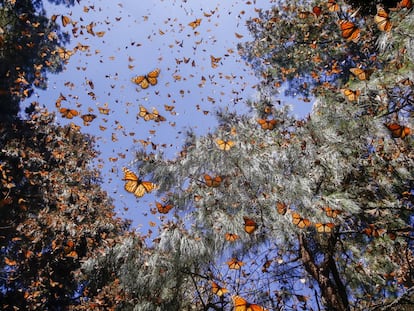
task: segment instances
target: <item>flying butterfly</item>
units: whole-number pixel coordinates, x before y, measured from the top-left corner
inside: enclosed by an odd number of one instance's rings
[[[212,280],[211,285],[213,294],[215,294],[220,297],[229,292],[228,291],[226,288],[222,287],[221,287],[216,283],[213,281]]]
[[[221,139],[217,139],[216,142],[218,146],[219,149],[222,150],[227,151],[231,149],[235,144],[234,142],[230,140],[226,141]]]
[[[197,19],[193,21],[188,24],[188,25],[194,29],[199,26],[200,26],[201,22],[201,19]]]
[[[390,131],[393,138],[399,138],[403,139],[407,136],[411,134],[411,129],[408,127],[400,125],[396,123],[391,123],[387,124],[384,124]]]
[[[352,74],[356,76],[359,80],[363,81],[368,80],[373,72],[373,70],[371,69],[363,69],[356,67],[349,69]]]
[[[309,226],[310,226],[311,223],[309,219],[302,218],[298,213],[292,213],[292,223],[294,224],[301,229],[303,229]]]
[[[259,305],[255,304],[248,303],[245,299],[237,295],[232,297],[234,307],[233,311],[266,311],[268,310]]]
[[[233,258],[227,262],[227,264],[229,267],[229,269],[238,270],[245,264],[241,261],[240,262],[237,258]]]
[[[159,114],[158,110],[155,108],[153,108],[152,115],[152,119],[156,122],[162,122],[166,121],[166,118]]]
[[[157,78],[158,78],[160,71],[158,68],[154,70],[145,75],[138,75],[131,79],[132,82],[138,85],[143,89],[147,89],[149,86],[150,85],[155,86],[158,82]]]
[[[59,111],[62,115],[62,117],[64,117],[68,119],[72,119],[74,117],[79,115],[79,113],[78,111],[73,109],[65,108],[61,107]]]
[[[243,217],[244,221],[244,229],[246,233],[251,234],[257,229],[257,223],[252,219],[248,217],[245,216]]]
[[[277,121],[273,119],[258,119],[257,121],[262,128],[262,129],[267,130],[273,130],[275,126],[277,123]]]
[[[374,17],[374,22],[376,23],[377,27],[380,31],[387,32],[388,32],[391,30],[392,26],[392,24],[389,18],[389,16],[385,9],[381,7],[378,7],[377,9],[377,13]]]
[[[152,120],[154,118],[154,114],[149,112],[144,106],[140,105],[139,107],[139,111],[138,115],[146,121]]]
[[[336,224],[333,223],[315,223],[315,227],[317,232],[320,233],[331,233]]]
[[[358,41],[360,37],[360,31],[359,29],[353,22],[345,20],[340,20],[339,22],[339,26],[341,31],[342,37],[348,41],[353,41],[354,43],[358,42]]]
[[[81,117],[83,121],[84,125],[89,125],[91,121],[92,122],[97,116],[94,114],[83,114],[85,115],[81,115]]]
[[[221,176],[215,176],[214,178],[207,174],[205,174],[204,177],[205,183],[208,187],[212,187],[215,188],[219,187],[222,181],[222,180]]]
[[[173,207],[174,206],[170,204],[166,204],[164,205],[158,202],[154,203],[156,204],[157,209],[159,213],[163,214],[167,214]]]
[[[123,168],[124,176],[123,180],[127,181],[126,182],[124,186],[124,189],[128,192],[132,193],[139,198],[143,196],[143,195],[152,191],[157,187],[154,183],[147,181],[143,181],[139,179],[137,175],[128,169],[127,168]]]

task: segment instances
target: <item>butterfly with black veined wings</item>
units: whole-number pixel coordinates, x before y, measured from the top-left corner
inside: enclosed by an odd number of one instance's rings
[[[145,75],[139,75],[133,78],[132,79],[131,81],[136,84],[140,86],[143,89],[145,89],[149,87],[149,85],[155,86],[158,82],[157,78],[158,78],[160,71],[158,68],[154,70]]]
[[[387,32],[388,32],[391,30],[392,26],[392,24],[389,18],[389,16],[385,9],[379,6],[378,8],[377,6],[377,13],[374,17],[374,22],[376,23],[377,27],[380,31]]]
[[[138,197],[142,197],[143,195],[152,191],[157,187],[154,183],[147,181],[143,181],[139,179],[137,175],[128,169],[127,168],[123,168],[124,176],[123,180],[127,181],[126,182],[124,186],[124,189],[128,192],[132,193],[136,196]]]
[[[353,22],[345,20],[340,20],[339,22],[339,26],[341,31],[342,37],[348,41],[353,41],[354,43],[358,42],[358,41],[360,37],[360,31],[359,29]]]
[[[339,11],[339,6],[336,2],[335,0],[328,0],[327,7],[329,12],[335,12]]]
[[[78,111],[73,109],[65,108],[61,107],[59,111],[62,115],[62,117],[64,117],[68,119],[72,119],[74,117],[79,115],[79,113]]]
[[[293,214],[292,212],[292,223],[294,224],[301,229],[303,229],[309,226],[310,226],[311,223],[309,219],[302,218],[300,215],[300,214],[294,212]]]
[[[226,141],[221,139],[217,139],[216,142],[220,150],[222,150],[227,151],[231,149],[235,144],[234,142],[230,140]]]
[[[144,119],[146,121],[152,120],[154,118],[154,114],[149,112],[144,106],[140,105],[139,107],[139,111],[138,115]]]
[[[331,233],[336,224],[333,223],[315,223],[315,227],[317,232],[320,233]]]
[[[234,307],[233,311],[266,311],[268,310],[261,306],[256,304],[252,304],[248,302],[243,298],[237,295],[232,297]]]
[[[245,264],[241,261],[240,262],[237,258],[233,258],[227,262],[227,264],[229,267],[229,269],[238,270]]]
[[[219,187],[222,181],[222,180],[221,176],[219,176],[211,177],[210,175],[206,174],[204,176],[205,183],[208,187],[212,187],[214,188]]]
[[[231,233],[226,233],[225,235],[225,239],[228,241],[232,242],[236,241],[239,237],[237,234]]]
[[[245,216],[243,217],[244,221],[244,229],[246,233],[251,234],[257,229],[257,223],[252,219],[248,217]]]
[[[158,202],[154,203],[156,204],[157,209],[159,213],[163,214],[167,214],[173,207],[174,206],[170,204],[166,204],[164,205]]]
[[[280,215],[285,215],[287,211],[287,206],[286,204],[281,202],[277,202],[276,204],[277,210]]]
[[[343,212],[341,210],[333,209],[327,206],[323,208],[326,214],[326,216],[333,218],[335,218]]]
[[[81,115],[81,117],[83,121],[84,125],[89,125],[91,121],[92,122],[97,116],[94,114],[83,114],[85,115]]]
[[[342,92],[347,99],[351,102],[357,101],[361,92],[360,91],[360,90],[343,89]]]
[[[213,294],[215,294],[220,297],[229,292],[228,291],[225,287],[220,287],[216,282],[212,281],[211,284]]]
[[[400,125],[396,123],[391,123],[387,124],[384,124],[390,131],[393,138],[399,138],[403,139],[407,136],[411,134],[411,129],[405,126]]]
[[[275,126],[277,123],[277,121],[273,119],[258,119],[257,121],[262,128],[262,129],[267,130],[273,130]]]
[[[351,73],[355,75],[358,79],[362,81],[367,80],[368,80],[373,72],[373,69],[363,69],[356,67],[355,68],[351,68],[349,69]]]

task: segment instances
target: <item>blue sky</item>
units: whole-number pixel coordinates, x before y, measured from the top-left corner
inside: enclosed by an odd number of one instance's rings
[[[268,9],[271,5],[269,0],[245,1],[200,1],[196,0],[156,1],[141,1],[131,0],[115,2],[102,0],[98,1],[82,1],[80,5],[70,8],[46,4],[47,15],[58,14],[70,16],[75,25],[67,25],[64,30],[71,32],[73,27],[78,28],[66,49],[72,50],[77,44],[88,45],[90,49],[85,52],[77,51],[70,59],[64,71],[56,75],[49,75],[49,88],[44,91],[37,90],[27,102],[37,101],[56,113],[58,123],[65,124],[71,121],[82,126],[82,131],[97,136],[97,148],[100,152],[97,163],[102,166],[103,186],[114,199],[117,212],[122,216],[133,220],[133,226],[147,228],[150,221],[156,222],[158,215],[153,215],[148,212],[155,200],[153,196],[146,196],[139,200],[123,190],[122,167],[126,166],[134,170],[134,151],[142,147],[140,140],[147,140],[159,144],[166,144],[166,154],[172,157],[179,150],[184,138],[185,129],[192,127],[199,135],[213,130],[216,123],[212,112],[219,107],[228,107],[241,113],[247,111],[244,101],[255,97],[256,90],[253,86],[257,83],[252,71],[241,59],[236,50],[237,43],[251,40],[244,23],[249,16],[257,16],[256,8]],[[62,102],[62,107],[77,109],[83,114],[92,113],[98,116],[89,126],[83,126],[80,117],[70,120],[62,118],[55,107],[55,102],[61,93],[68,99]],[[139,74],[144,74],[156,68],[161,69],[157,85],[143,90],[131,82],[131,78]],[[151,110],[155,108],[167,118],[166,122],[146,122],[137,116],[140,104]],[[311,103],[295,102],[294,113],[302,116],[311,110]],[[88,34],[85,27],[93,23],[94,32],[105,31],[104,35],[100,37]],[[98,107],[110,108],[110,115],[103,115],[98,112]],[[215,69],[211,65],[211,56],[221,58]],[[201,18],[200,26],[194,29],[187,24]],[[173,115],[164,109],[164,105],[175,106]],[[93,81],[93,90],[89,81]],[[183,59],[189,59],[187,64]]]

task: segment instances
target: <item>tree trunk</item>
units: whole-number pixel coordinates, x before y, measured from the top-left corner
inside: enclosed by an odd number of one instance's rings
[[[299,235],[299,244],[301,257],[306,270],[318,283],[324,303],[329,310],[336,311],[349,311],[349,304],[347,295],[345,289],[345,287],[340,279],[335,263],[330,254],[325,254],[325,260],[319,265],[316,264],[312,254],[308,247],[306,239],[303,235]],[[332,275],[334,281],[331,280],[330,275]]]

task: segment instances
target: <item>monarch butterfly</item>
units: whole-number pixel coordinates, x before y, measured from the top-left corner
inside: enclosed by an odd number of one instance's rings
[[[322,8],[319,6],[315,6],[312,8],[312,12],[316,15],[314,16],[319,17],[322,13]]]
[[[59,112],[63,115],[61,116],[69,119],[73,119],[72,118],[79,115],[79,112],[77,110],[65,108],[60,108]]]
[[[320,233],[331,233],[333,228],[335,227],[334,223],[315,223],[315,227],[317,232]]]
[[[357,101],[361,92],[359,91],[361,90],[354,90],[356,91],[349,89],[343,89],[342,92],[347,99],[351,102]]]
[[[376,24],[378,29],[381,31],[389,32],[391,30],[392,24],[389,18],[389,16],[385,9],[381,7],[378,7],[377,9],[377,13],[374,17],[374,20]]]
[[[62,48],[58,48],[57,51],[58,55],[61,59],[65,61],[70,59],[69,58],[73,55],[73,52],[69,50]]]
[[[70,17],[69,16],[61,15],[61,19],[63,27],[66,27],[71,21]]]
[[[228,241],[233,242],[239,238],[240,237],[236,234],[230,233],[226,233],[225,235],[225,239]]]
[[[161,122],[166,121],[166,118],[160,115],[157,109],[153,107],[152,118],[155,122]]]
[[[139,107],[139,111],[138,115],[144,119],[146,121],[152,120],[154,117],[154,115],[147,110],[144,106],[140,105]]]
[[[300,229],[306,228],[306,227],[310,226],[311,223],[309,219],[305,219],[301,217],[298,213],[292,213],[292,220],[293,224],[297,225]]]
[[[215,57],[212,55],[210,55],[211,65],[212,68],[216,68],[218,67],[218,63],[221,59],[221,57]]]
[[[243,217],[244,221],[244,230],[247,232],[245,233],[252,234],[257,228],[257,223],[252,219],[248,217],[245,216]]]
[[[245,299],[237,295],[232,297],[234,307],[233,311],[266,311],[268,310],[259,305],[255,304],[248,303]]]
[[[342,213],[342,211],[340,210],[333,209],[329,207],[324,207],[324,210],[327,216],[332,218],[336,218],[338,215]]]
[[[194,29],[199,26],[200,26],[201,22],[201,19],[196,19],[196,20],[189,23],[188,25]]]
[[[225,141],[221,139],[217,139],[216,142],[220,150],[228,151],[229,150],[234,146],[234,142],[230,140],[229,141]]]
[[[409,9],[413,6],[412,1],[413,0],[401,0],[397,5],[398,8],[405,8]]]
[[[328,0],[327,6],[328,10],[328,11],[332,12],[336,12],[339,11],[339,6],[336,2],[335,0]]]
[[[149,87],[149,85],[153,85],[152,86],[156,85],[158,81],[157,79],[159,75],[160,71],[158,68],[150,72],[146,75],[140,75],[133,78],[132,79],[131,81],[136,84],[141,86],[142,89],[145,89]]]
[[[150,192],[156,188],[155,184],[151,182],[145,181],[140,180],[135,173],[126,168],[123,168],[124,176],[123,180],[127,181],[126,182],[124,186],[124,189],[128,192],[132,193],[136,196],[138,197],[142,197],[145,193],[149,193]]]
[[[106,115],[109,115],[110,109],[101,107],[98,107],[99,113]]]
[[[94,120],[97,116],[93,114],[84,114],[86,115],[82,115],[81,117],[83,121],[84,125],[87,125]]]
[[[158,202],[156,202],[156,206],[159,213],[163,214],[167,214],[173,207],[174,206],[170,204],[166,204],[164,205]]]
[[[362,81],[367,80],[368,80],[373,71],[372,69],[370,70],[366,69],[366,70],[359,68],[355,67],[357,68],[351,68],[349,69],[351,73],[355,75],[358,79]]]
[[[286,204],[285,204],[281,202],[277,202],[276,204],[277,210],[280,215],[285,215],[287,211],[287,207]]]
[[[264,130],[273,130],[275,126],[277,123],[277,121],[273,119],[268,119],[270,120],[264,119],[258,119],[257,121]]]
[[[207,174],[204,175],[205,184],[209,187],[215,187],[213,188],[219,187],[222,181],[222,180],[221,176],[218,176],[214,177],[214,178]]]
[[[388,124],[384,124],[391,132],[393,138],[399,138],[403,139],[407,136],[411,134],[411,129],[405,126],[402,126],[396,123],[392,123]]]
[[[360,37],[360,31],[359,29],[353,22],[345,20],[340,20],[339,24],[341,32],[342,32],[342,37],[348,41],[353,41],[354,43],[358,42],[358,41]]]
[[[238,270],[245,264],[241,261],[240,261],[236,258],[232,258],[232,259],[227,262],[227,263],[229,267],[229,269]]]
[[[378,228],[373,224],[369,224],[367,228],[363,229],[363,231],[362,232],[368,236],[377,237],[381,236],[385,234],[386,230],[382,228]]]
[[[216,283],[213,281],[212,280],[211,285],[213,294],[215,294],[220,297],[229,292],[228,291],[226,288],[222,287],[221,287]]]

